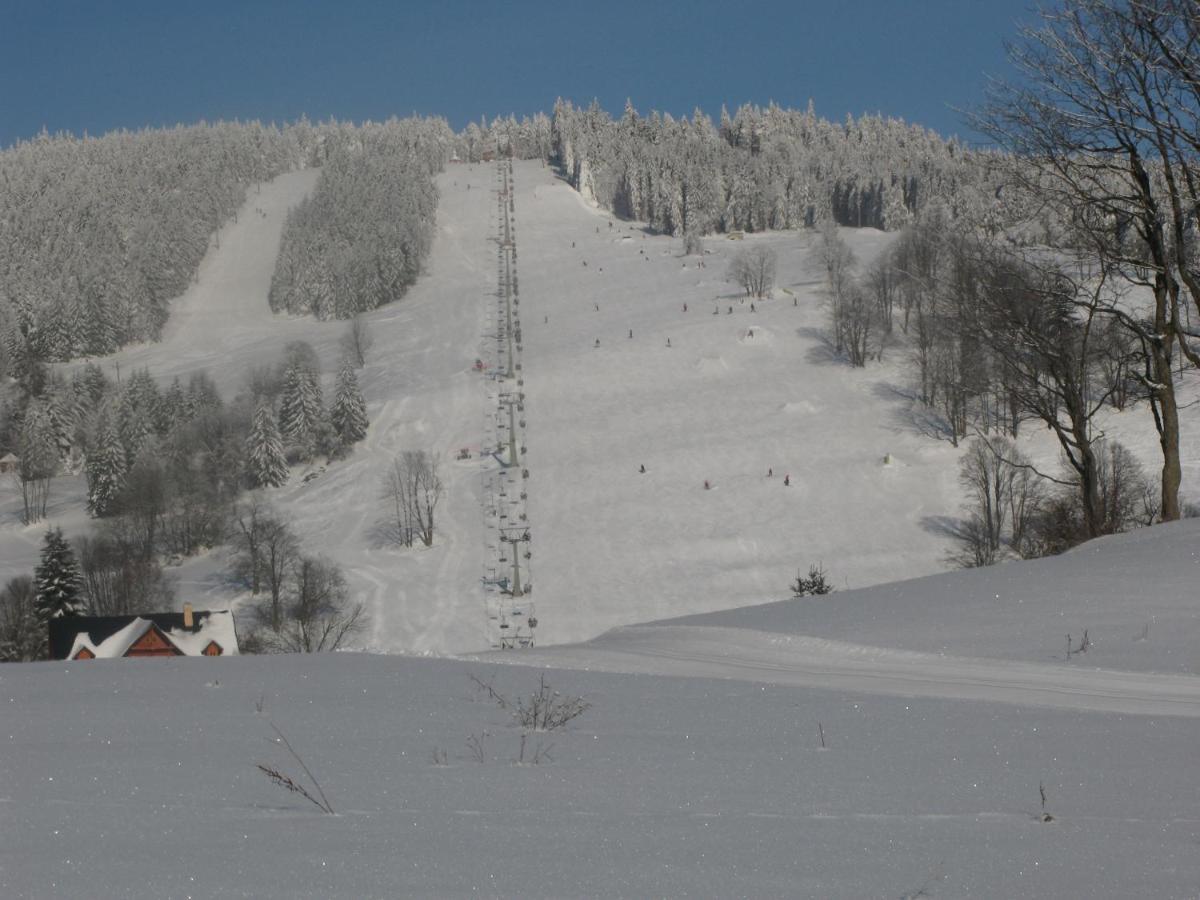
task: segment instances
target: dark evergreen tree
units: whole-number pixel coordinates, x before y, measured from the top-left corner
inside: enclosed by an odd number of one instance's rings
[[[367,433],[368,423],[365,402],[357,381],[353,366],[348,358],[343,363],[339,371],[331,413],[332,424],[343,446],[348,446],[363,439]]]
[[[253,486],[276,487],[285,484],[289,474],[287,460],[284,453],[282,439],[273,414],[269,406],[263,404],[256,411],[251,431],[247,439],[247,464],[248,474]]]
[[[84,609],[79,568],[72,550],[62,533],[61,528],[48,529],[45,535],[40,562],[35,569],[34,583],[35,591],[35,604],[39,624],[45,626],[51,619],[82,614]]]

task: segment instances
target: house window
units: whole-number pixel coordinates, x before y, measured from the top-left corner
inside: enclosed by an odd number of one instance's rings
[[[203,650],[203,655],[210,656],[217,656],[222,655],[223,651],[221,647],[214,641],[210,641]]]

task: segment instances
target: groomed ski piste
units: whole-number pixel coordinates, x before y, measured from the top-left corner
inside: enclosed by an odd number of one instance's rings
[[[906,397],[902,349],[862,371],[842,365],[823,343],[823,291],[805,233],[747,236],[779,250],[779,289],[753,309],[723,277],[736,243],[709,237],[702,268],[673,241],[598,212],[537,162],[513,163],[512,226],[519,240],[522,386],[502,379],[496,166],[452,166],[440,178],[439,230],[427,272],[405,300],[369,315],[375,343],[362,376],[372,429],[350,460],[295,472],[269,499],[291,519],[307,548],[336,558],[374,615],[364,654],[31,664],[1,668],[0,896],[251,897],[529,896],[1194,897],[1200,882],[1200,788],[1194,776],[1200,729],[1200,630],[1196,615],[1200,525],[1195,519],[1092,542],[1058,558],[947,573],[944,517],[958,514],[957,449],[926,434]],[[191,291],[176,302],[164,341],[103,361],[123,372],[145,365],[161,380],[207,367],[228,400],[250,367],[272,361],[288,340],[310,340],[331,372],[344,325],[271,315],[265,300],[284,211],[312,188],[316,173],[302,171],[263,186],[219,236]],[[490,489],[507,472],[500,393],[522,392],[521,493],[538,621],[536,646],[496,651],[486,580],[500,548]],[[432,548],[402,551],[380,539],[380,480],[397,451],[435,450],[447,487]],[[561,730],[527,733],[470,676],[512,701],[530,696],[542,676],[561,697],[581,696],[592,706]],[[219,608],[239,601],[219,550],[175,568],[180,598]],[[332,802],[332,817],[269,782],[256,763],[304,775],[273,737],[272,723],[286,734]],[[32,570],[43,528],[16,526],[8,493],[0,542],[3,577]],[[80,479],[55,481],[51,517],[69,533],[86,526]],[[782,604],[796,570],[821,561],[839,592]],[[1140,409],[1103,424],[1152,467]],[[1185,486],[1200,476],[1195,408],[1184,413]],[[843,232],[863,261],[890,240],[877,232]],[[1040,465],[1056,457],[1043,433],[1023,440]]]

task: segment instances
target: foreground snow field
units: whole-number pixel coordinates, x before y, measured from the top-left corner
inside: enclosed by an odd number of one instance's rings
[[[320,656],[42,663],[0,668],[0,832],[0,897],[221,897],[296,898],[663,896],[890,897],[1193,897],[1200,879],[1200,790],[1194,777],[1200,704],[1194,691],[1184,716],[1148,711],[1105,714],[1023,704],[877,695],[834,684],[826,690],[771,683],[777,673],[764,666],[730,680],[690,677],[557,671],[471,661],[337,654]],[[539,674],[564,695],[580,695],[593,705],[563,731],[531,735],[520,765],[520,734],[508,714],[475,691],[473,673],[513,699],[535,690]],[[280,727],[319,780],[337,815],[330,816],[270,783],[254,766],[263,762],[301,779],[299,767],[272,739],[269,721]],[[483,732],[483,763],[477,762],[465,742]],[[1053,821],[1041,823],[1040,783]],[[528,763],[539,741],[552,758]]]

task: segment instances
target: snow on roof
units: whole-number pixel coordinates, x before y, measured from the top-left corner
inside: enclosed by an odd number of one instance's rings
[[[226,610],[209,610],[204,618],[198,610],[195,614],[198,630],[172,629],[166,631],[167,637],[186,655],[201,655],[208,644],[213,640],[220,646],[224,655],[235,655],[239,653],[232,611]]]
[[[239,653],[232,612],[228,610],[215,610],[194,612],[195,629],[168,627],[159,629],[184,655],[195,656],[201,655],[209,643],[215,641],[220,647],[223,655],[235,655]],[[75,637],[67,658],[72,660],[80,650],[85,648],[97,658],[121,658],[155,623],[151,618],[133,617],[129,623],[97,643],[93,643],[87,632],[79,632]]]
[[[128,651],[129,647],[145,634],[153,625],[152,620],[135,617],[125,627],[94,645],[86,633],[78,634],[67,658],[74,658],[80,649],[86,648],[97,658],[120,658]]]

